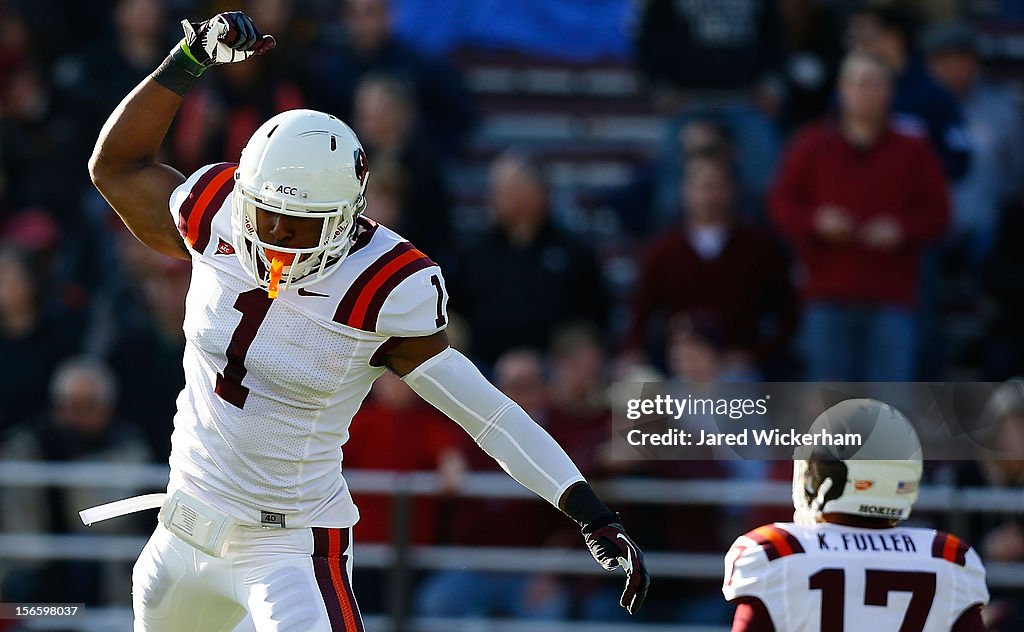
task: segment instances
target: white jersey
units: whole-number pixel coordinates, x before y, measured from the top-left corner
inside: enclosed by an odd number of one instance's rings
[[[243,524],[294,527],[349,527],[359,519],[341,471],[342,447],[349,437],[349,425],[374,380],[384,371],[378,357],[390,337],[424,336],[438,332],[446,326],[446,294],[440,270],[429,258],[395,233],[367,219],[359,219],[363,229],[349,253],[330,276],[308,288],[283,291],[274,300],[244,271],[231,246],[231,212],[234,164],[225,163],[203,167],[172,193],[169,206],[193,260],[191,284],[186,300],[184,365],[186,385],[178,398],[172,438],[170,492],[182,488],[227,513]]]
[[[758,528],[737,539],[725,557],[724,595],[728,601],[756,598],[764,604],[777,632],[833,632],[913,630],[923,632],[947,632],[970,606],[988,603],[985,570],[979,557],[971,547],[957,537],[930,529],[899,527],[884,529],[869,529],[830,524],[803,526],[790,523],[778,523]]]

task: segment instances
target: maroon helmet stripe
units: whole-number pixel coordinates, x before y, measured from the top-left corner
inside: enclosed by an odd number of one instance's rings
[[[352,325],[348,321],[363,290],[376,274],[391,262],[410,250],[414,249],[410,242],[402,242],[397,244],[390,250],[379,257],[357,277],[340,302],[333,319],[337,323]]]
[[[182,236],[186,237],[188,233],[188,221],[195,207],[203,192],[218,175],[225,170],[233,168],[237,166],[232,163],[222,163],[216,165],[209,169],[203,174],[192,188],[180,207],[178,214],[179,218],[178,225],[178,229]]]
[[[368,331],[374,331],[377,325],[377,321],[381,310],[388,296],[399,284],[417,271],[436,265],[433,261],[424,256],[407,264],[388,277],[373,294],[363,320],[357,328]]]
[[[225,200],[232,191],[234,187],[234,181],[230,179],[221,185],[204,211],[200,221],[197,240],[193,247],[199,252],[203,252],[210,242],[212,223],[214,217],[219,211]]]

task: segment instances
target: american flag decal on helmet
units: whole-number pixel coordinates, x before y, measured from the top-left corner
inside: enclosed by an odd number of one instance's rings
[[[913,481],[899,481],[896,490],[897,494],[909,494],[913,493],[917,491],[917,483]]]

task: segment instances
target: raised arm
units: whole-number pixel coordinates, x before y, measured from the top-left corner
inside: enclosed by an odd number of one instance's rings
[[[186,178],[171,166],[156,162],[156,154],[188,89],[208,66],[242,60],[254,54],[260,54],[274,47],[273,37],[261,35],[250,19],[240,12],[221,13],[202,23],[183,22],[185,36],[158,69],[127,95],[110,116],[101,131],[89,162],[90,177],[96,187],[138,239],[162,254],[183,259],[190,258],[167,207],[171,194]]]
[[[160,85],[148,76],[121,102],[108,119],[100,134],[89,163],[89,170],[93,183],[129,229],[139,240],[160,253],[182,259],[190,257],[167,209],[168,201],[173,190],[185,180],[184,176],[172,167],[155,162],[156,153],[183,98]]]

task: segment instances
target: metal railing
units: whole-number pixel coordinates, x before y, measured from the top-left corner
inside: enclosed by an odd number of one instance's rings
[[[604,575],[585,550],[541,549],[505,547],[418,546],[410,545],[408,528],[412,498],[444,493],[437,475],[424,472],[345,471],[346,478],[353,493],[389,495],[393,499],[394,540],[389,544],[355,544],[355,558],[361,568],[383,569],[389,573],[389,616],[369,619],[367,629],[416,630],[520,630],[523,624],[486,622],[411,619],[407,610],[414,571],[456,569],[466,570],[585,575]],[[617,504],[743,505],[748,506],[789,507],[791,502],[790,483],[777,481],[677,480],[623,478],[595,483],[604,499]],[[126,494],[141,489],[165,488],[169,471],[166,466],[76,463],[1,462],[0,487],[46,487],[126,489]],[[0,558],[35,560],[71,559],[128,562],[135,560],[147,539],[139,536],[25,534],[0,534]],[[962,516],[972,513],[1024,513],[1024,490],[931,486],[923,490],[915,509]],[[718,554],[652,552],[645,555],[651,574],[658,577],[698,580],[721,580],[723,557]],[[473,473],[466,476],[457,493],[460,498],[536,498],[503,473]],[[1024,588],[1024,563],[989,563],[987,568],[990,587]],[[590,624],[557,622],[546,628],[531,621],[530,630],[573,630],[577,632],[600,632],[624,626],[603,627]],[[716,629],[673,626],[674,630],[708,632]],[[629,628],[655,632],[663,626],[638,625]]]

